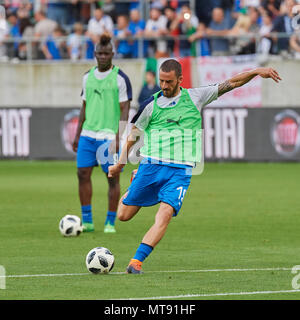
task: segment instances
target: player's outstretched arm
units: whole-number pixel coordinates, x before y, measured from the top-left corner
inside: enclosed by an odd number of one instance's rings
[[[114,165],[113,166],[109,166],[108,171],[109,169],[108,176],[109,177],[113,177],[120,173],[122,169],[126,164],[128,159],[128,155],[132,147],[138,140],[142,133],[142,131],[137,128],[138,127],[133,126],[130,133],[127,138],[126,142],[123,148],[118,162]]]
[[[224,83],[219,84],[218,89],[218,96],[220,96],[227,92],[244,85],[253,79],[254,77],[259,76],[266,79],[270,78],[273,79],[277,84],[281,79],[278,73],[275,69],[271,68],[258,68],[253,70],[241,73],[224,82]]]

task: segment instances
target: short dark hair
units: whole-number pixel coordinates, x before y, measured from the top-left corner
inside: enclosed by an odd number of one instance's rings
[[[153,77],[156,77],[156,73],[152,70],[147,70],[146,73],[148,73],[152,74]]]
[[[160,70],[164,72],[168,72],[175,71],[177,78],[181,76],[182,76],[182,69],[181,65],[177,60],[173,59],[169,59],[165,61],[164,61],[160,67]]]

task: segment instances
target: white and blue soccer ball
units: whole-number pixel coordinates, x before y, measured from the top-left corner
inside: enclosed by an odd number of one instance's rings
[[[91,250],[90,250],[86,257],[86,266],[89,271],[94,274],[104,273],[105,274],[109,273],[113,268],[114,264],[114,256],[109,249],[102,247],[97,247]]]
[[[83,230],[83,228],[81,220],[78,216],[74,215],[66,215],[60,220],[59,225],[59,230],[63,236],[67,237],[78,236],[79,236]]]

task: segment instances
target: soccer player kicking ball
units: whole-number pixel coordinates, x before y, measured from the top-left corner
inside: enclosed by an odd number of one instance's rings
[[[251,71],[241,73],[223,83],[194,89],[185,89],[180,87],[183,77],[180,63],[173,59],[164,62],[160,67],[159,78],[161,91],[152,96],[142,104],[138,112],[132,121],[134,124],[122,151],[118,163],[109,167],[108,177],[118,176],[125,165],[129,151],[136,142],[138,137],[144,132],[144,145],[141,150],[142,159],[135,177],[124,196],[120,199],[117,214],[118,220],[127,221],[134,217],[141,207],[161,203],[155,217],[155,222],[144,236],[133,258],[126,269],[127,273],[140,274],[143,262],[163,237],[172,218],[178,214],[191,179],[191,170],[195,163],[200,161],[199,154],[196,149],[197,142],[201,142],[201,135],[197,134],[201,128],[201,108],[212,102],[225,93],[244,85],[255,77],[270,78],[277,82],[281,80],[277,72],[271,68],[258,68]],[[166,150],[170,150],[169,156],[164,156]]]

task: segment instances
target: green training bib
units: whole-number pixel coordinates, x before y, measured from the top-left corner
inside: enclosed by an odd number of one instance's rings
[[[103,131],[116,134],[118,132],[120,116],[119,93],[117,78],[119,68],[115,66],[106,78],[100,80],[95,77],[94,72],[97,67],[92,68],[89,73],[86,84],[86,104],[85,121],[83,125],[83,129],[94,131],[96,132]]]
[[[160,92],[154,94],[154,104],[152,116],[148,126],[145,130],[144,139],[144,145],[141,149],[141,154],[146,157],[149,157],[161,160],[165,160],[174,161],[182,163],[189,162],[201,162],[202,136],[202,118],[200,113],[190,97],[187,89],[181,88],[181,95],[177,105],[163,108],[158,106],[157,101]]]

